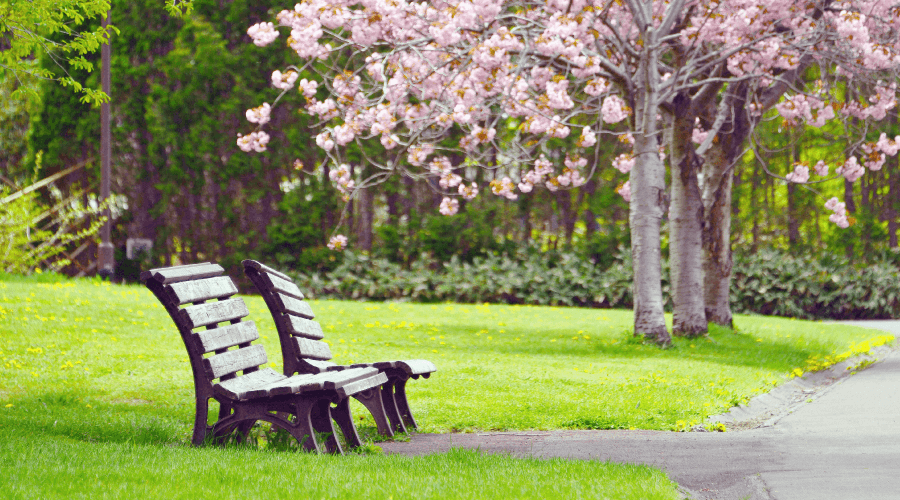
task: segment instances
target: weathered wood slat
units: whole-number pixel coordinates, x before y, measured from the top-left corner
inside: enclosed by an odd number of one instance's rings
[[[257,261],[248,259],[242,261],[242,265],[246,268],[251,267],[257,270],[257,271],[269,273],[277,276],[285,280],[291,281],[291,278],[284,274],[276,270]]]
[[[271,396],[275,396],[289,394],[295,394],[309,391],[322,390],[324,387],[324,383],[320,374],[297,374],[279,383],[270,385],[265,388]]]
[[[432,373],[436,371],[436,367],[432,362],[425,360],[401,360],[397,361],[391,361],[368,363],[359,363],[351,365],[351,367],[373,367],[382,370],[394,368],[402,370],[411,375],[418,375],[428,373]]]
[[[203,353],[211,352],[216,350],[230,347],[255,340],[259,338],[258,329],[253,321],[247,321],[208,330],[196,332],[196,334],[200,341],[203,349]]]
[[[314,315],[308,303],[280,293],[274,293],[278,306],[283,313],[299,316],[309,319],[314,319]]]
[[[284,279],[273,274],[267,273],[263,273],[264,279],[267,280],[267,284],[275,291],[290,296],[299,300],[303,300],[304,296],[302,292],[293,281]]]
[[[253,345],[245,348],[229,351],[206,358],[203,361],[207,374],[210,379],[215,379],[238,371],[256,367],[265,364],[268,360],[264,349],[262,345]]]
[[[224,273],[224,269],[217,264],[203,263],[195,264],[156,269],[146,271],[141,274],[141,280],[144,282],[151,278],[164,285],[183,281],[199,279],[218,276]]]
[[[295,379],[297,380],[290,383],[281,384],[277,387],[270,387],[270,395],[278,395],[293,393],[300,391],[321,389],[328,390],[332,390],[366,378],[371,377],[379,372],[375,369],[362,369],[360,370],[347,370],[340,372],[325,372],[316,374],[296,375],[287,380]]]
[[[333,356],[328,344],[320,341],[312,340],[300,337],[293,337],[292,339],[301,357],[325,361],[332,359]]]
[[[386,361],[382,362],[356,363],[349,366],[352,368],[365,368],[372,367],[376,368],[380,370],[391,369],[396,367],[398,362],[396,361]]]
[[[231,399],[243,400],[260,396],[249,394],[255,392],[260,387],[278,383],[287,379],[285,375],[276,372],[270,368],[266,368],[219,383],[214,386],[214,391],[219,394]]]
[[[331,390],[339,388],[356,381],[373,376],[380,372],[374,368],[352,368],[338,372],[326,372],[318,375],[329,376],[325,380],[324,389]]]
[[[350,396],[369,389],[380,386],[388,381],[387,376],[383,373],[377,373],[376,375],[364,378],[347,384],[337,389],[338,394],[345,397]]]
[[[311,369],[315,373],[330,371],[341,371],[350,367],[343,365],[338,365],[332,362],[327,361],[323,361],[308,359],[301,360],[303,364],[307,365],[306,369]]]
[[[291,315],[287,315],[285,318],[287,323],[288,331],[291,335],[304,337],[315,340],[320,340],[324,337],[324,333],[319,323],[315,321]]]
[[[431,361],[418,359],[419,360],[404,360],[397,363],[398,367],[405,370],[408,374],[417,375],[436,372],[436,367]]]
[[[175,283],[166,287],[168,293],[173,302],[179,305],[213,299],[226,298],[236,294],[238,290],[231,278],[227,276],[221,276],[212,278]]]
[[[221,301],[213,302],[197,305],[187,307],[179,311],[180,319],[187,328],[191,329],[227,321],[238,319],[249,315],[249,311],[241,298],[234,298]]]

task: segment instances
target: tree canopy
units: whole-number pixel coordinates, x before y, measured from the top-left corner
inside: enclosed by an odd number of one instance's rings
[[[616,134],[634,146],[632,152],[614,162],[629,178],[618,191],[631,203],[631,237],[635,271],[635,331],[668,342],[660,284],[660,225],[666,203],[665,164],[667,145],[673,180],[673,244],[687,237],[692,243],[674,245],[677,276],[692,276],[690,287],[698,287],[701,220],[695,214],[701,202],[693,164],[727,136],[738,112],[752,128],[773,105],[786,126],[821,126],[832,120],[882,119],[895,104],[896,85],[878,79],[895,75],[900,62],[900,9],[884,0],[790,2],[786,0],[593,0],[515,1],[454,0],[429,3],[305,0],[275,16],[278,24],[290,30],[287,43],[302,63],[272,73],[272,84],[284,94],[296,84],[305,99],[305,110],[321,121],[317,143],[334,163],[330,178],[346,196],[395,174],[438,178],[437,189],[445,195],[440,212],[453,215],[460,203],[453,197],[474,198],[479,191],[464,179],[479,168],[497,172],[490,191],[510,200],[541,185],[551,191],[583,184],[592,172],[585,172],[592,151],[596,157],[599,134]],[[837,162],[836,172],[851,183],[867,170],[879,170],[886,154],[896,154],[897,141],[886,137],[867,145],[862,141]],[[243,151],[265,152],[270,136],[262,129],[273,110],[267,102],[245,114],[258,128],[237,140]],[[679,303],[676,297],[676,329],[693,335],[706,330],[702,300]],[[360,145],[379,140],[385,154],[363,158],[371,173],[355,180],[344,153],[351,143]],[[266,46],[280,36],[275,24],[262,21],[247,30],[256,45]],[[796,165],[783,177],[793,183],[807,183],[810,165]],[[836,199],[827,202],[834,224],[848,225],[843,204]],[[320,73],[321,80],[298,79],[298,71],[309,67]],[[853,77],[857,96],[847,100],[847,83]],[[815,66],[819,79],[804,79],[804,71]],[[818,163],[813,170],[828,174]]]

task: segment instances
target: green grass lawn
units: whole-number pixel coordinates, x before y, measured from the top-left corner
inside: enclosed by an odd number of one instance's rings
[[[4,276],[0,293],[0,490],[22,498],[65,496],[261,496],[294,493],[325,498],[484,498],[503,494],[516,498],[678,498],[673,485],[661,472],[649,468],[592,462],[521,460],[460,451],[423,458],[371,455],[323,457],[259,448],[236,447],[195,449],[188,446],[194,394],[186,352],[173,323],[149,291],[139,286],[121,286],[87,280],[62,281],[46,275],[26,279]],[[766,317],[737,316],[738,332],[716,328],[706,339],[676,340],[671,350],[643,344],[630,337],[630,311],[520,306],[311,301],[339,363],[418,358],[431,359],[439,369],[430,379],[409,382],[409,401],[423,432],[581,428],[628,428],[682,430],[806,370],[815,369],[893,339],[859,328]],[[281,366],[277,334],[260,297],[245,297],[274,368]],[[354,410],[364,433],[375,425],[360,405]]]

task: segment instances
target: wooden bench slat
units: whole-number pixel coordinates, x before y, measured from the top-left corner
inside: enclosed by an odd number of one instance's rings
[[[275,396],[289,394],[294,394],[309,391],[320,390],[324,390],[324,382],[320,374],[297,374],[277,384],[273,384],[266,388],[271,396]]]
[[[249,312],[245,304],[241,298],[235,298],[186,307],[178,312],[182,322],[190,329],[242,318],[248,316]]]
[[[417,375],[436,372],[436,366],[431,361],[418,359],[416,360],[408,360],[398,361],[398,367],[404,369],[408,374]]]
[[[332,362],[328,361],[324,361],[309,359],[301,360],[303,364],[307,365],[307,368],[311,368],[316,373],[324,372],[329,371],[341,371],[350,367],[343,365],[338,365]]]
[[[257,391],[259,387],[270,385],[287,379],[287,376],[276,372],[270,368],[266,368],[224,381],[220,382],[214,386],[214,391],[218,394],[222,395],[231,399],[243,400],[260,396],[257,394],[250,394]]]
[[[337,388],[343,387],[349,384],[375,375],[379,373],[376,369],[360,369],[365,371],[353,370],[347,370],[339,372],[324,372],[316,374],[296,375],[291,378],[299,377],[296,382],[277,387],[273,387],[269,390],[271,395],[277,395],[288,394],[299,385],[302,390],[312,390],[316,389],[333,390]]]
[[[301,357],[306,358],[325,361],[332,359],[333,356],[328,344],[320,341],[312,340],[300,337],[293,337],[292,339]]]
[[[248,347],[235,350],[229,351],[206,358],[202,361],[210,379],[215,379],[238,371],[257,367],[264,364],[268,361],[265,351],[262,345],[253,345]]]
[[[403,360],[368,363],[357,363],[350,366],[353,367],[373,367],[381,370],[390,369],[399,369],[411,375],[418,375],[436,372],[436,366],[431,362],[427,360],[417,360]]]
[[[203,349],[203,353],[206,353],[253,341],[259,338],[258,329],[253,321],[246,321],[196,333],[201,343]]]
[[[242,265],[246,268],[247,267],[251,267],[259,271],[268,273],[279,277],[285,280],[292,281],[290,277],[276,270],[257,261],[248,259],[242,261]]]
[[[369,389],[380,386],[388,381],[387,376],[383,373],[378,372],[376,375],[354,381],[342,386],[336,390],[342,397],[350,396]]]
[[[226,298],[231,296],[237,294],[238,290],[231,278],[227,276],[220,276],[218,277],[174,283],[166,286],[167,291],[173,302],[179,305],[213,299]]]
[[[378,369],[372,368],[352,368],[337,372],[326,372],[318,375],[328,376],[325,382],[324,388],[328,390],[337,389],[351,383],[362,379],[367,378],[379,373]]]
[[[299,316],[309,319],[314,319],[314,315],[308,303],[280,293],[275,293],[274,295],[279,307],[283,313]]]
[[[164,285],[183,281],[199,279],[218,276],[224,273],[224,268],[216,264],[204,263],[154,269],[141,273],[141,281],[144,282],[151,278]]]
[[[303,300],[304,296],[302,292],[293,281],[287,280],[273,274],[267,273],[262,273],[267,283],[274,291],[279,292],[297,299],[299,300]]]
[[[320,340],[324,338],[324,333],[320,324],[315,321],[291,315],[287,315],[285,318],[287,322],[288,331],[291,335],[304,337],[314,340]]]

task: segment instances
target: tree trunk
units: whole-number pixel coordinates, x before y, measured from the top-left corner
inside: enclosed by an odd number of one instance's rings
[[[856,210],[856,206],[853,197],[853,183],[845,179],[844,184],[844,201],[847,214],[855,214]],[[853,238],[845,238],[846,242],[845,252],[848,259],[853,260],[854,254],[854,249]]]
[[[669,141],[671,149],[671,202],[669,214],[670,245],[669,249],[670,273],[674,309],[673,314],[673,331],[675,335],[691,337],[702,335],[708,331],[703,292],[702,245],[702,220],[704,211],[699,184],[700,162],[694,151],[692,136],[694,125],[694,116],[686,110],[689,104],[678,96],[676,100]]]
[[[357,227],[357,245],[362,250],[368,251],[372,249],[373,235],[374,201],[373,187],[363,188],[358,190],[358,201],[357,206],[358,210]]]
[[[724,150],[725,141],[714,142],[704,157],[703,172],[703,204],[705,209],[703,219],[703,250],[702,263],[704,274],[704,285],[703,290],[706,318],[708,322],[733,328],[733,318],[730,306],[730,286],[733,261],[730,234],[731,221],[732,187],[734,169],[731,165],[737,159]],[[754,244],[757,237],[757,226],[754,226]]]
[[[658,155],[658,144],[655,136],[636,134],[634,147],[636,163],[630,173],[631,200],[630,205],[630,222],[634,279],[634,336],[643,335],[663,345],[671,344],[671,340],[665,324],[661,284],[661,255],[660,226],[665,204],[665,168]]]

